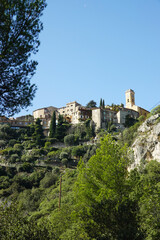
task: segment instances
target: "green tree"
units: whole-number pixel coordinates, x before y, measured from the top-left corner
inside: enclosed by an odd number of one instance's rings
[[[106,129],[108,133],[114,132],[116,129],[116,128],[112,121],[108,121],[106,125]]]
[[[79,143],[79,136],[78,135],[70,134],[64,137],[64,142],[66,146],[71,146],[80,144]]]
[[[59,141],[63,141],[66,134],[66,132],[69,126],[69,124],[65,122],[62,115],[59,115],[58,119],[58,123],[56,127],[56,131],[55,136]]]
[[[88,119],[87,119],[84,124],[85,124],[85,128],[87,135],[88,138],[95,137],[95,128],[92,120]]]
[[[72,156],[78,157],[79,158],[83,156],[85,152],[84,149],[84,147],[82,146],[75,146],[77,147],[73,147],[72,152]]]
[[[86,167],[82,161],[80,165],[78,179],[76,185],[76,195],[79,221],[83,223],[86,232],[87,232],[91,239],[112,239],[116,240],[136,239],[137,227],[135,218],[135,214],[133,210],[134,206],[129,199],[129,194],[127,180],[128,173],[127,168],[130,162],[127,156],[127,150],[125,146],[121,148],[108,134],[101,143],[100,149],[97,148],[96,155],[92,156],[86,165]]]
[[[37,145],[42,146],[43,144],[44,135],[43,130],[41,123],[41,121],[38,117],[34,125],[34,132],[32,136],[35,141]]]
[[[24,216],[23,218],[22,213],[17,210],[17,206],[13,205],[12,204],[9,208],[6,203],[6,206],[1,205],[0,208],[0,232],[1,240],[29,240],[27,239],[34,240],[47,240],[54,239],[54,236],[51,237],[49,233],[49,223],[48,226],[46,220],[45,222],[38,225],[36,221],[32,220],[30,223]]]
[[[17,134],[16,136],[16,131],[9,126],[11,125],[5,124],[1,125],[0,126],[0,139],[3,140],[1,139],[5,140],[9,140],[13,138],[16,138]]]
[[[105,108],[105,102],[103,98],[102,107]]]
[[[160,216],[160,163],[156,161],[150,161],[142,171],[140,175],[139,180],[136,185],[135,190],[134,192],[138,201],[139,211],[137,211],[137,216],[139,220],[140,226],[141,231],[144,232],[145,236],[144,239],[149,240],[158,240],[160,237],[160,220],[159,222]]]
[[[35,94],[36,88],[35,84],[30,83],[31,78],[34,74],[36,69],[37,63],[36,61],[30,59],[31,53],[35,54],[38,50],[38,47],[40,43],[38,39],[39,34],[43,27],[40,18],[44,9],[46,5],[46,0],[31,0],[33,1],[26,0],[20,1],[22,0],[1,0],[0,3],[0,79],[1,77],[0,86],[0,113],[3,114],[13,115],[15,113],[19,112],[21,108],[25,108],[29,106]]]
[[[125,118],[125,122],[124,126],[126,127],[130,127],[134,125],[137,121],[136,119],[132,117],[128,114],[128,116],[127,114]]]
[[[54,110],[51,120],[50,127],[49,137],[52,138],[56,137],[55,136],[56,130],[56,114]]]
[[[100,107],[102,107],[102,97],[100,100]]]
[[[93,100],[89,101],[91,102],[87,102],[89,103],[85,106],[88,108],[93,108],[97,106],[97,103]]]

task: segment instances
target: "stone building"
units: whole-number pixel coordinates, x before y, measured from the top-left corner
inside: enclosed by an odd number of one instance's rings
[[[59,114],[63,115],[64,118],[69,122],[73,124],[77,124],[83,121],[87,120],[87,119],[92,117],[92,114],[91,109],[86,108],[84,107],[80,104],[75,101],[73,102],[68,103],[67,102],[66,107],[59,108],[58,110]]]
[[[94,123],[96,127],[96,129],[100,128],[104,128],[106,127],[108,122],[117,123],[117,119],[116,112],[109,109],[108,109],[97,108],[92,110],[92,120]]]
[[[25,115],[27,116],[23,116],[15,118],[11,117],[12,118],[8,118],[4,116],[0,116],[0,124],[8,124],[13,128],[24,128],[28,126],[33,123],[33,117],[30,115]]]
[[[117,120],[118,125],[119,124],[125,124],[126,116],[128,115],[133,118],[136,119],[139,117],[139,113],[136,111],[131,109],[125,108],[120,109],[116,114]]]
[[[52,116],[54,111],[56,112],[56,116],[58,117],[58,108],[51,106],[49,107],[41,108],[34,111],[33,112],[33,116],[35,121],[38,117],[41,121],[41,125],[42,124],[44,131],[44,133],[47,137],[49,133],[49,129]]]

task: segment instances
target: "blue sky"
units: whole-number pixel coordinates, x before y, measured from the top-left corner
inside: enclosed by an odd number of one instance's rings
[[[31,114],[33,110],[40,108],[49,106],[62,107],[67,103],[75,100],[85,106],[92,98],[99,106],[100,98],[104,99],[106,104],[116,104],[125,103],[125,91],[130,88],[135,91],[136,105],[137,105],[149,110],[160,101],[160,4],[160,0],[47,0],[48,5],[44,12],[42,19],[44,25],[44,29],[40,36],[41,43],[38,54],[34,57],[39,63],[36,73],[32,80],[38,87],[36,95],[33,101],[33,106],[28,107],[28,111],[22,110],[17,116]]]

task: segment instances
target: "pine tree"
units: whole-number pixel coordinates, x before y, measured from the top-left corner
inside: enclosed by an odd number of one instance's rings
[[[50,138],[54,138],[55,137],[56,129],[56,114],[54,110],[52,117],[50,125],[50,131],[49,136]]]
[[[31,0],[33,1],[25,0],[0,0],[0,114],[7,114],[10,116],[16,113],[20,112],[20,110],[26,108],[31,105],[31,102],[35,94],[36,88],[35,84],[31,84],[30,80],[35,73],[37,62],[31,59],[31,55],[37,53],[40,42],[38,38],[40,32],[43,28],[42,21],[41,23],[40,18],[46,5],[46,0]]]

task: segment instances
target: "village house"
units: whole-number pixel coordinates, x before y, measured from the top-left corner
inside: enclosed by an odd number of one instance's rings
[[[59,108],[58,110],[59,114],[63,115],[64,118],[69,122],[73,124],[77,124],[88,119],[92,117],[92,110],[88,108],[84,107],[80,104],[75,101],[73,102],[68,103],[67,102],[66,107]]]
[[[25,116],[17,117],[16,119],[11,117],[9,118],[8,118],[4,116],[0,116],[0,124],[8,124],[13,128],[24,128],[28,126],[35,121],[34,120],[34,119],[32,115],[27,115]]]
[[[47,137],[49,133],[49,130],[51,119],[52,116],[54,111],[56,112],[56,116],[58,119],[58,108],[51,106],[49,107],[41,108],[33,111],[33,116],[35,121],[38,117],[41,121],[41,125],[42,124],[44,131],[44,133]]]

